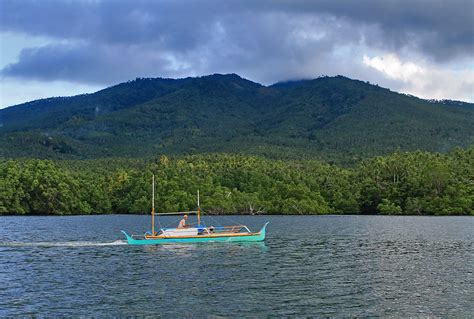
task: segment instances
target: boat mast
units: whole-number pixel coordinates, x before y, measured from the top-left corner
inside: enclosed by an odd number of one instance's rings
[[[198,208],[197,212],[198,226],[200,226],[201,225],[200,220],[200,205],[199,190],[197,190],[197,202]]]
[[[155,204],[154,193],[155,189],[154,178],[154,173],[152,176],[152,213],[151,211],[152,217],[152,234],[154,237],[155,233],[154,229],[155,221],[154,223],[155,208]]]

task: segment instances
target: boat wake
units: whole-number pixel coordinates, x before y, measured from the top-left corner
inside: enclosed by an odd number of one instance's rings
[[[7,247],[85,247],[108,246],[114,246],[127,245],[127,243],[124,239],[111,242],[103,242],[81,241],[55,242],[0,242],[0,246]]]

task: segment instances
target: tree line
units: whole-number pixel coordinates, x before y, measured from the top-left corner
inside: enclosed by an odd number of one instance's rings
[[[201,206],[208,214],[375,214],[400,215],[474,215],[474,147],[467,149],[458,149],[448,154],[421,152],[398,152],[391,155],[365,160],[352,167],[341,167],[314,160],[274,160],[258,157],[221,154],[196,155],[180,157],[168,157],[164,155],[149,160],[127,159],[109,159],[57,161],[33,159],[0,159],[0,215],[49,214],[53,215],[122,213],[139,214],[149,213],[151,209],[151,177],[155,175],[156,212],[192,210],[196,208],[196,191],[201,190]]]

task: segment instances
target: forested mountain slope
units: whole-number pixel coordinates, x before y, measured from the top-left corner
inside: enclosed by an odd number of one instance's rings
[[[342,77],[328,77],[263,86],[235,75],[216,75],[195,78],[176,79],[139,79],[114,86],[92,94],[39,100],[0,110],[0,157],[31,157],[61,159],[77,159],[115,156],[128,157],[155,156],[159,154],[181,154],[219,152],[253,154],[276,158],[316,158],[340,162],[352,162],[361,158],[392,153],[397,150],[409,151],[418,150],[445,152],[457,146],[465,147],[474,144],[474,104],[452,101],[429,101],[401,94],[367,83]]]

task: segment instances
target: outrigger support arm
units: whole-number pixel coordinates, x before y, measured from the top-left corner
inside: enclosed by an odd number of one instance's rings
[[[244,229],[249,233],[251,233],[250,229],[246,226],[244,225],[243,224],[242,229]]]
[[[192,214],[196,214],[199,212],[197,211],[185,211],[181,212],[177,212],[161,213],[160,213],[155,214],[159,216],[166,215],[179,215]]]

